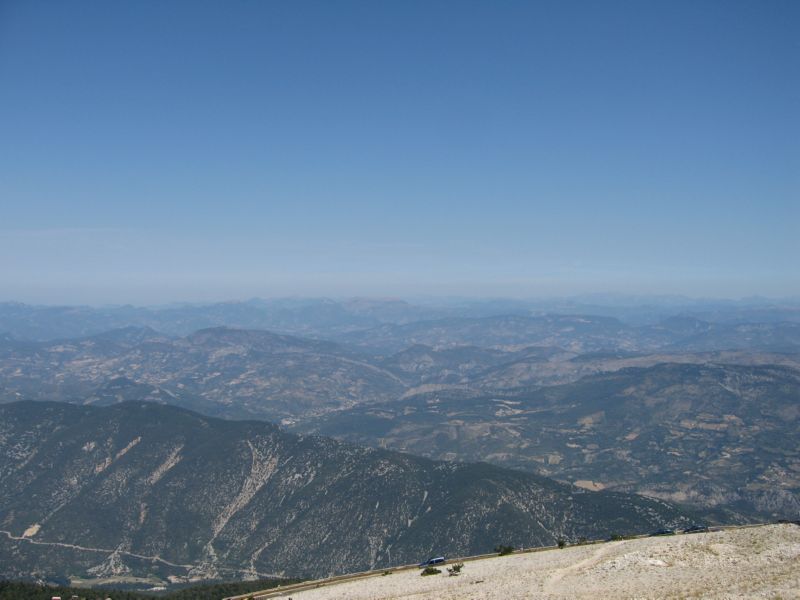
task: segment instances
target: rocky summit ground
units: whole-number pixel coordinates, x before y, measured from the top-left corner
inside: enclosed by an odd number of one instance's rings
[[[792,524],[781,524],[688,535],[644,538],[497,557],[467,562],[459,576],[450,577],[443,567],[442,574],[424,577],[416,570],[404,570],[314,589],[268,597],[301,600],[522,600],[542,598],[760,598],[779,599],[800,598],[800,527]]]

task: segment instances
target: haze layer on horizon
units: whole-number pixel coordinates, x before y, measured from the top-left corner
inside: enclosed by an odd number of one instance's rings
[[[155,303],[283,296],[381,296],[450,295],[531,297],[603,292],[723,297],[800,295],[800,44],[800,5],[796,2],[302,2],[10,2],[0,3],[0,299],[39,303]]]

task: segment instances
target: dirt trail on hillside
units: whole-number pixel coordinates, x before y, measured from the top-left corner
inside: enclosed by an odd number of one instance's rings
[[[568,576],[576,575],[586,568],[594,566],[602,561],[610,553],[616,550],[618,546],[625,542],[608,542],[610,543],[597,546],[595,551],[588,557],[569,566],[554,569],[542,585],[542,592],[546,595],[555,594],[558,590],[558,586],[563,579]]]

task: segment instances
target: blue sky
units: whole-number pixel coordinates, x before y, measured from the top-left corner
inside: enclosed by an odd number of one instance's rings
[[[468,2],[398,1],[329,2],[73,1],[0,0],[0,299],[35,302],[140,303],[285,295],[398,295],[435,294],[542,296],[589,292],[678,293],[693,296],[800,295],[800,3],[793,1]]]

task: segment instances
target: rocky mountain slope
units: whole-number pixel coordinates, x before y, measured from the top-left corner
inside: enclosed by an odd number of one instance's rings
[[[497,543],[529,546],[552,543],[558,538],[594,537],[689,523],[686,514],[668,503],[625,494],[587,492],[534,475],[486,465],[440,462],[313,437],[298,437],[264,422],[218,420],[170,406],[132,401],[105,408],[57,403],[18,402],[0,406],[0,577],[66,577],[79,580],[128,581],[147,585],[193,578],[266,576],[271,574],[322,575],[414,561],[431,553],[470,554],[488,551]]]

